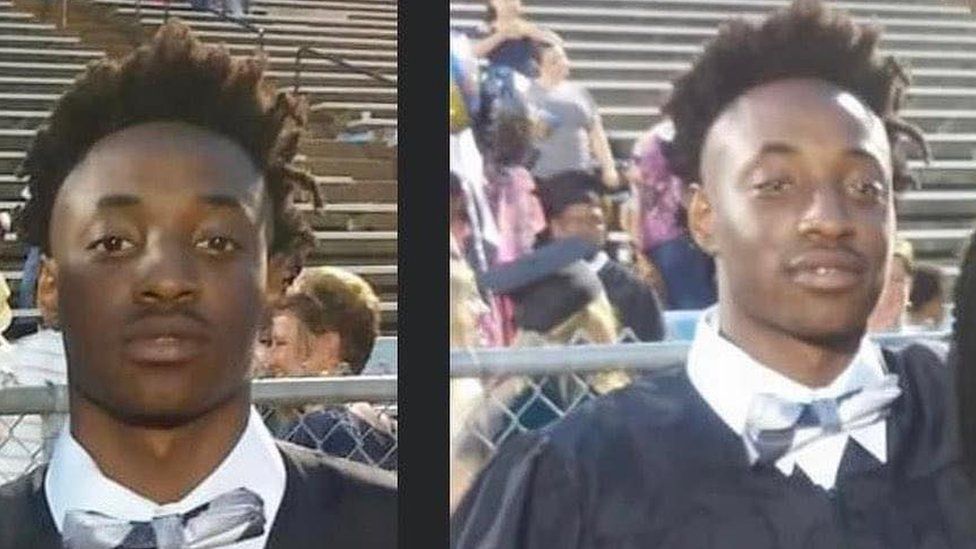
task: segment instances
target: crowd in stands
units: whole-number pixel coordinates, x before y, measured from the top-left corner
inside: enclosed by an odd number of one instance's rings
[[[453,546],[710,546],[722,538],[737,546],[761,546],[765,529],[804,533],[770,545],[792,546],[821,535],[775,517],[756,531],[722,531],[742,524],[709,513],[696,530],[668,509],[698,490],[710,499],[728,458],[728,435],[746,436],[734,419],[753,391],[768,390],[808,401],[873,377],[878,366],[865,333],[902,333],[944,338],[953,323],[939,267],[918,262],[909,242],[896,237],[897,193],[917,183],[907,166],[910,145],[929,154],[918,129],[898,118],[907,78],[893,59],[875,59],[876,35],[814,1],[799,0],[761,25],[739,21],[723,29],[688,73],[677,79],[663,116],[636,140],[630,158],[614,160],[594,99],[573,81],[570,61],[561,38],[524,18],[519,0],[489,0],[486,20],[479,32],[451,35],[451,348],[650,342],[681,336],[668,328],[668,311],[698,313],[687,374],[662,374],[645,383],[624,372],[451,380],[451,497]],[[812,143],[839,139],[778,100],[851,92],[887,131],[870,135],[884,143],[885,189],[872,182],[836,180],[856,206],[840,205],[845,198],[815,198],[812,157],[828,160]],[[877,291],[849,297],[839,318],[826,300],[805,302],[802,291],[777,287],[779,264],[764,262],[778,245],[795,255],[789,268],[798,283],[828,293],[853,285],[853,278],[877,278]],[[796,352],[813,356],[844,339],[846,373],[818,382],[793,364],[781,337],[797,338]],[[795,464],[806,480],[832,491],[837,471],[818,477],[846,436],[838,447],[768,461],[789,476]],[[755,164],[732,166],[744,152],[719,149],[707,138],[717,125],[746,144],[767,140]],[[698,407],[706,402],[733,430],[719,434]],[[971,271],[956,285],[956,310],[974,286]],[[891,260],[877,257],[868,239],[887,239]],[[893,359],[883,355],[893,372],[897,361],[933,362],[926,356]],[[749,98],[751,111],[739,104],[754,89],[784,86]],[[733,197],[730,184],[756,190],[749,198]],[[731,181],[747,169],[763,173],[748,182]],[[976,357],[976,345],[967,340],[956,345]],[[963,271],[976,269],[971,245]],[[971,417],[962,427],[972,440],[976,431]],[[676,504],[693,518],[703,510]],[[961,404],[960,413],[972,415],[971,404]],[[726,368],[695,366],[709,360]],[[963,501],[936,503],[945,510]],[[595,398],[629,384],[611,397]],[[822,79],[830,85],[811,93]],[[743,477],[737,491],[754,481]]]

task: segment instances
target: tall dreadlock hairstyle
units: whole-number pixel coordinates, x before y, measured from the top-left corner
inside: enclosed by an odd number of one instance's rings
[[[270,254],[301,255],[314,244],[314,236],[293,207],[292,194],[297,187],[310,190],[316,207],[323,205],[312,175],[292,165],[308,115],[305,100],[277,90],[264,76],[265,58],[232,58],[225,48],[204,45],[193,36],[187,25],[174,18],[161,27],[153,39],[119,61],[105,59],[93,62],[59,100],[47,124],[39,130],[19,171],[27,180],[29,197],[18,217],[18,231],[22,239],[50,254],[49,224],[55,199],[67,175],[100,139],[131,126],[156,121],[184,122],[226,136],[242,147],[263,175],[273,213],[273,236],[270,246]]]
[[[791,6],[758,23],[737,19],[723,25],[690,70],[675,81],[672,93],[663,110],[674,122],[675,138],[665,151],[675,173],[688,183],[700,182],[700,157],[703,143],[710,127],[729,104],[754,87],[784,78],[815,78],[827,81],[855,95],[884,122],[892,147],[893,185],[896,192],[916,184],[908,171],[903,140],[916,143],[927,161],[931,155],[921,130],[898,117],[910,79],[900,64],[892,56],[882,57],[878,54],[879,29],[857,24],[845,13],[827,8],[818,0],[795,0]]]
[[[955,390],[957,401],[958,422],[964,469],[971,480],[976,480],[976,332],[973,328],[976,317],[976,230],[971,234],[962,259],[960,273],[955,283],[951,361],[955,371]]]

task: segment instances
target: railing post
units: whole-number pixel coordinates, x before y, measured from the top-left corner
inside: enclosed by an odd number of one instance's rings
[[[170,0],[165,0],[164,15],[164,22],[167,22],[170,14]]]
[[[304,46],[300,46],[297,51],[296,56],[296,61],[294,81],[293,93],[298,93],[300,87],[301,69],[302,57],[304,50]]]
[[[68,0],[62,0],[61,5],[62,9],[61,10],[61,28],[63,29],[67,27],[67,9],[68,11],[67,4]]]
[[[264,41],[265,29],[261,26],[258,30],[258,51],[262,53],[264,52]]]
[[[136,0],[136,4],[135,6],[136,10],[137,18],[141,24],[141,18],[142,14],[141,9],[141,0]]]

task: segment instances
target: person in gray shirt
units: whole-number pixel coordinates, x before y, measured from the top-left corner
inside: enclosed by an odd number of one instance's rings
[[[620,182],[606,134],[593,99],[585,89],[568,80],[570,65],[565,51],[560,45],[542,44],[537,50],[537,61],[540,71],[539,76],[529,88],[528,99],[536,110],[538,121],[536,125],[535,140],[538,156],[531,170],[535,178],[548,178],[558,173],[573,170],[592,171],[597,164],[602,174],[601,181],[609,188],[616,188]]]

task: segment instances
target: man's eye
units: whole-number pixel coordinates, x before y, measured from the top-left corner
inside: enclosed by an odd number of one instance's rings
[[[767,193],[777,193],[785,190],[792,185],[792,180],[784,177],[773,178],[760,182],[756,187],[760,192]]]
[[[96,240],[88,245],[87,249],[108,253],[117,253],[126,251],[134,247],[134,243],[125,238],[116,236],[108,236]]]
[[[209,252],[214,253],[225,253],[237,250],[241,247],[236,242],[229,238],[221,236],[215,236],[200,240],[196,245],[197,248],[204,249]]]
[[[876,180],[864,179],[853,181],[850,185],[851,189],[856,195],[869,198],[876,198],[884,195],[884,184]]]

